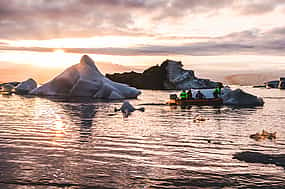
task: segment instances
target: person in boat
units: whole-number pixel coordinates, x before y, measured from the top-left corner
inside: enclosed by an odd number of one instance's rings
[[[188,100],[193,99],[192,92],[190,88],[187,92],[187,98]]]
[[[200,90],[198,90],[196,96],[195,95],[196,99],[205,99],[205,95],[203,93],[202,94]]]
[[[183,90],[180,94],[180,99],[182,100],[186,100],[187,98],[187,94],[185,90]]]
[[[221,84],[220,86],[214,89],[213,94],[214,98],[219,98],[221,94]]]

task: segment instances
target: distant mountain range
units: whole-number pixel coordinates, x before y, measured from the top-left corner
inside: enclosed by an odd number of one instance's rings
[[[225,71],[227,70],[220,71],[214,70],[216,71],[194,69],[196,74],[200,77],[214,80],[222,82],[229,85],[241,85],[246,86],[257,85],[261,85],[265,82],[273,80],[277,80],[281,77],[285,77],[285,70],[274,70],[262,71],[258,70],[252,71],[237,70],[233,71]]]
[[[268,81],[275,80],[279,80],[280,77],[284,77],[285,75],[285,70],[281,71],[269,72],[258,73],[254,73],[236,74],[230,75],[225,77],[225,83],[237,85],[261,85]]]

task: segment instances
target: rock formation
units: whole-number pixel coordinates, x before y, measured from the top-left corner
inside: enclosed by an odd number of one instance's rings
[[[285,170],[285,154],[274,154],[276,155],[268,154],[264,154],[259,152],[245,151],[243,152],[239,152],[233,155],[233,159],[238,159],[236,160],[244,161],[250,163],[254,163],[271,164],[275,164],[276,166],[280,166],[284,168]]]
[[[125,83],[137,88],[146,89],[155,89],[160,90],[167,89],[171,90],[176,89],[187,89],[192,88],[196,89],[209,88],[214,88],[219,84],[216,82],[214,82],[207,79],[200,79],[195,76],[194,71],[190,70],[184,70],[181,62],[170,60],[165,60],[160,66],[156,65],[146,70],[142,73],[131,72],[125,73],[106,74],[106,77],[114,81],[119,82]]]
[[[84,55],[81,59],[79,64],[74,65],[68,68],[62,73],[50,81],[39,87],[33,90],[29,93],[35,95],[49,96],[78,97],[88,97],[100,99],[117,99],[136,98],[141,92],[138,90],[125,84],[114,82],[103,76],[101,72],[97,68],[94,62],[91,58],[86,55]]]
[[[27,94],[31,91],[37,87],[37,84],[35,80],[30,78],[30,79],[27,80],[22,82],[18,85],[15,88],[15,93],[18,94]]]

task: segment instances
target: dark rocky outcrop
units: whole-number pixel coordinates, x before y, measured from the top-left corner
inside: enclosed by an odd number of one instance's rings
[[[131,72],[120,73],[110,74],[106,74],[106,77],[114,81],[127,84],[133,87],[139,88],[142,89],[155,89],[159,90],[160,89],[164,89],[163,81],[165,80],[165,74],[161,68],[161,67],[157,65],[152,67],[151,67],[146,70],[142,73],[138,73],[133,71]]]
[[[280,166],[284,168],[285,168],[285,154],[281,154],[275,155],[265,154],[257,152],[246,151],[244,152],[239,152],[235,154],[234,153],[233,159],[237,159],[241,161],[244,161],[250,163],[254,163],[271,164],[275,164],[276,166]]]
[[[192,88],[196,89],[207,88],[215,88],[219,83],[211,81],[207,79],[200,79],[195,76],[194,71],[190,70],[184,70],[181,61],[166,60],[160,65],[153,66],[147,69],[142,73],[132,72],[109,74],[105,76],[114,81],[127,84],[134,87],[142,89],[153,89],[157,90],[170,89],[187,89]]]

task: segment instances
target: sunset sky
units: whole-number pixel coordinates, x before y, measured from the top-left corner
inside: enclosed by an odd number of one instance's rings
[[[0,68],[16,64],[30,64],[42,67],[64,67],[77,63],[83,54],[88,54],[97,62],[107,62],[129,66],[148,66],[158,64],[167,59],[181,60],[186,67],[213,70],[224,70],[228,71],[243,70],[266,70],[285,69],[285,1],[281,0],[59,0],[0,0]]]

